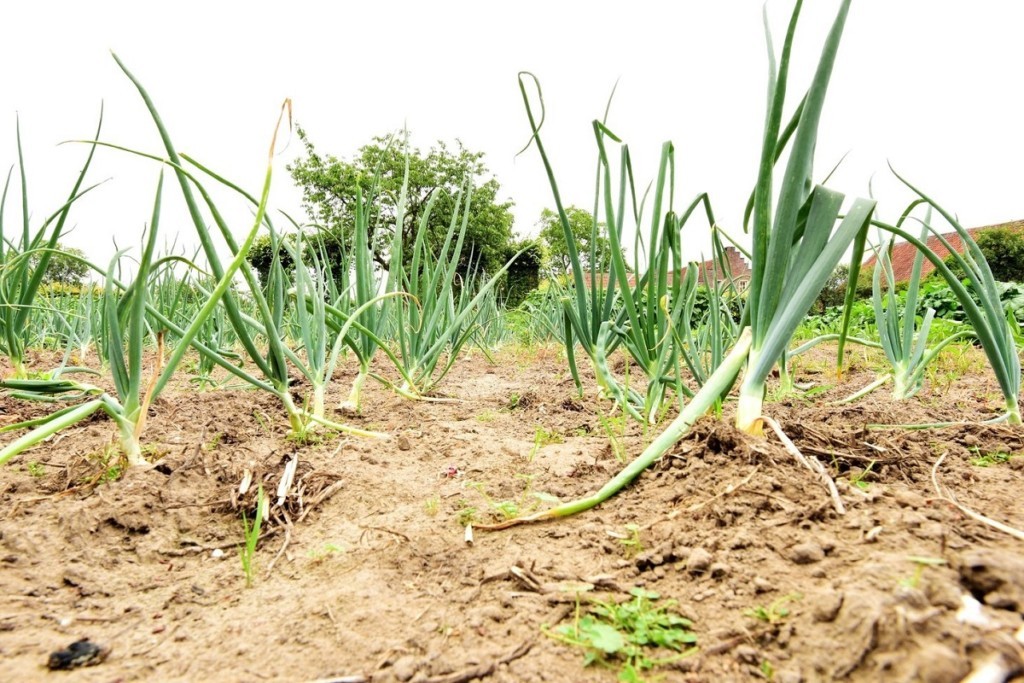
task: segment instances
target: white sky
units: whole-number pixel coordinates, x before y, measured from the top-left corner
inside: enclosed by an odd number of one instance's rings
[[[461,138],[470,149],[483,151],[506,196],[515,201],[516,231],[530,235],[542,208],[554,205],[536,150],[514,157],[530,135],[516,79],[518,70],[532,70],[544,88],[549,119],[543,133],[566,203],[592,207],[595,149],[590,121],[601,116],[615,79],[620,80],[609,124],[630,145],[639,184],[653,180],[662,141],[676,145],[678,210],[700,191],[709,191],[720,223],[735,235],[756,173],[764,108],[766,62],[759,1],[502,2],[462,0],[349,2],[179,1],[172,3],[55,0],[6,4],[0,40],[0,167],[16,163],[14,113],[20,114],[34,226],[61,204],[88,149],[58,141],[92,136],[101,100],[106,104],[103,139],[161,154],[160,142],[139,97],[108,54],[114,49],[149,89],[178,147],[257,194],[265,171],[266,150],[282,98],[292,97],[295,114],[321,152],[347,157],[376,135],[409,125],[414,144],[425,151],[435,140]],[[865,194],[871,175],[883,218],[894,219],[910,198],[886,170],[886,160],[958,215],[967,227],[1024,218],[1024,33],[1024,4],[1013,0],[869,0],[853,3],[824,114],[816,170],[823,175],[846,151],[851,153],[830,184],[850,195]],[[71,211],[75,230],[64,240],[104,262],[113,252],[112,234],[121,246],[135,246],[149,216],[158,168],[113,150],[100,150],[90,178],[112,178]],[[798,33],[791,106],[803,91],[838,2],[809,0]],[[299,197],[283,167],[302,151],[297,140],[277,158],[271,204],[301,217]],[[162,233],[195,243],[175,183],[168,182]],[[779,48],[790,11],[789,1],[770,0],[769,12]],[[708,243],[703,222],[687,227],[687,257],[697,258]],[[20,201],[13,186],[4,222],[7,237],[20,225]],[[229,213],[238,235],[249,227],[248,209],[232,200]]]

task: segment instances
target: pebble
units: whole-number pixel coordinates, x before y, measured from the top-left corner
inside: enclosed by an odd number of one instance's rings
[[[741,645],[736,648],[735,653],[738,660],[743,663],[753,665],[759,665],[762,659],[758,650],[752,646],[746,645]]]
[[[791,549],[789,559],[796,564],[801,565],[810,564],[822,561],[826,555],[821,545],[812,541],[798,544]]]
[[[956,683],[964,679],[970,672],[970,666],[968,662],[947,646],[937,643],[931,643],[923,648],[918,657],[920,661],[917,679],[925,683]]]
[[[814,621],[827,623],[835,620],[842,606],[845,595],[841,592],[820,594],[811,599],[811,607]]]
[[[409,681],[416,674],[417,668],[417,663],[414,657],[407,655],[398,659],[391,668],[393,676],[399,681]]]
[[[503,610],[495,604],[489,604],[481,607],[478,611],[478,616],[497,622],[503,621],[505,615]]]
[[[938,522],[928,522],[923,524],[922,524],[920,528],[913,530],[913,534],[917,537],[923,539],[940,539],[945,535],[943,525]]]
[[[730,573],[730,566],[724,563],[719,562],[717,563],[713,563],[710,567],[710,575],[714,578],[722,578]]]
[[[759,576],[754,578],[753,585],[756,593],[760,594],[770,592],[776,589],[773,583],[762,577]]]
[[[913,511],[903,512],[902,521],[906,527],[913,529],[919,527],[928,520],[923,514]]]
[[[916,609],[925,609],[928,605],[928,600],[923,591],[919,589],[902,584],[897,586],[894,592],[896,599]]]
[[[411,445],[409,439],[403,435],[398,437],[397,442],[397,446],[399,450],[403,451],[407,451],[411,449]]]
[[[926,506],[926,499],[916,492],[904,489],[900,489],[895,492],[894,497],[898,505],[902,507],[907,507],[916,509]]]
[[[708,551],[699,547],[692,550],[686,562],[686,567],[687,571],[694,574],[706,572],[710,567],[712,563],[712,556]]]
[[[803,683],[803,678],[799,671],[785,670],[776,671],[772,680],[776,683]]]

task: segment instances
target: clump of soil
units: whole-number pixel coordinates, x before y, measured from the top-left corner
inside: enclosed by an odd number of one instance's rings
[[[556,353],[506,354],[494,366],[476,354],[459,359],[442,389],[456,401],[410,402],[377,387],[368,387],[363,414],[338,418],[392,435],[382,442],[324,435],[304,445],[289,441],[274,399],[249,390],[191,390],[185,377],[154,406],[146,437],[157,467],[121,472],[111,454],[112,425],[101,417],[91,420],[16,458],[0,474],[0,680],[151,681],[615,681],[615,668],[583,667],[583,653],[544,633],[575,620],[590,598],[618,603],[638,586],[678,602],[676,610],[692,621],[699,651],[659,670],[670,681],[925,681],[957,681],[990,656],[1020,657],[1011,637],[1024,612],[1024,562],[1020,542],[966,516],[933,487],[932,466],[945,453],[935,479],[964,504],[1019,529],[1024,526],[1019,497],[1024,469],[1024,429],[978,423],[996,414],[998,391],[990,374],[978,371],[949,385],[930,384],[913,400],[894,404],[881,390],[849,406],[833,403],[873,379],[869,357],[841,383],[808,398],[800,393],[765,404],[804,455],[818,459],[835,482],[846,512],[840,514],[819,478],[796,461],[772,435],[756,439],[731,428],[729,403],[720,419],[710,415],[626,491],[593,511],[560,521],[465,537],[464,524],[494,522],[592,492],[622,467],[616,452],[633,458],[656,432],[624,420],[611,448],[607,404],[590,385],[581,399]],[[239,558],[243,510],[251,518],[260,484],[271,504],[255,559],[255,586],[247,589]],[[102,649],[105,658],[69,673],[48,673],[48,656],[84,639]],[[42,413],[40,407],[2,398],[0,413],[4,425]],[[798,379],[824,381],[828,351],[797,364]],[[973,421],[937,431],[878,428],[879,424]],[[328,404],[337,404],[347,389],[342,378]],[[538,445],[537,431],[558,436]],[[969,619],[962,606],[977,601]]]

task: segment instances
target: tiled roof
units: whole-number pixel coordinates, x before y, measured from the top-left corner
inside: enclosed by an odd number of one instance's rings
[[[735,247],[727,246],[725,250],[732,278],[739,284],[744,284],[750,279],[751,270],[741,254]],[[719,282],[726,280],[726,273],[716,265],[712,258],[699,264],[699,282],[704,282],[714,274]],[[597,276],[599,287],[605,287],[608,281],[609,274],[601,274]],[[629,273],[627,277],[630,288],[636,285],[636,273]],[[591,276],[590,272],[584,272],[585,285],[590,286]],[[668,272],[668,284],[673,282],[673,272]],[[680,273],[680,277],[684,277],[687,269],[683,268]]]
[[[900,242],[893,245],[891,257],[894,277],[897,282],[902,282],[910,279],[917,250],[912,244],[905,242]],[[968,229],[967,233],[975,240],[979,233],[996,228],[1010,230],[1016,232],[1024,232],[1024,220],[1010,222]],[[927,246],[943,259],[950,253],[937,236],[931,235],[926,242]],[[964,253],[964,244],[959,234],[955,231],[941,235],[957,253]],[[922,268],[922,277],[926,276],[935,269],[934,265],[925,258]],[[873,255],[861,266],[864,271],[871,272],[877,260]]]

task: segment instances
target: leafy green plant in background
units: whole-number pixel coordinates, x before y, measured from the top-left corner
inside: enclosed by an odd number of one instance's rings
[[[466,279],[474,269],[495,273],[507,262],[512,235],[511,201],[499,201],[500,184],[489,172],[484,162],[484,154],[467,149],[459,141],[454,149],[440,141],[425,153],[407,144],[395,145],[393,135],[377,136],[349,161],[318,152],[306,130],[299,126],[296,132],[305,149],[305,156],[294,161],[288,168],[297,186],[302,190],[304,207],[314,223],[324,227],[330,244],[342,246],[351,254],[355,247],[354,235],[365,237],[372,253],[372,259],[384,270],[391,270],[395,238],[410,246],[423,231],[426,244],[437,255],[458,202],[468,214],[465,250],[457,267],[460,277]],[[361,191],[363,198],[374,197],[378,210],[367,215],[364,226],[356,226],[357,197]],[[468,184],[474,186],[474,201],[468,207],[459,190]],[[336,273],[346,264],[329,257],[328,262]],[[409,267],[413,254],[407,250],[399,258]],[[403,189],[406,200],[399,221],[399,197]],[[389,228],[396,228],[401,235],[388,235]],[[432,197],[435,207],[427,210]]]
[[[28,323],[30,315],[35,308],[37,296],[46,280],[50,264],[54,258],[61,259],[58,247],[71,208],[81,197],[97,186],[81,189],[95,153],[96,145],[91,146],[85,162],[64,204],[54,213],[46,218],[34,234],[30,227],[31,215],[28,196],[28,183],[22,146],[19,120],[17,124],[17,142],[22,211],[20,237],[13,240],[8,238],[4,226],[4,218],[13,169],[8,173],[0,201],[0,352],[7,356],[12,366],[14,379],[23,379],[27,377],[24,359],[27,338],[33,331]],[[102,109],[96,135],[102,130]]]
[[[645,672],[670,664],[695,653],[697,638],[691,631],[692,622],[672,610],[678,605],[673,599],[656,606],[661,597],[658,593],[637,587],[630,590],[633,599],[621,603],[594,601],[587,606],[584,614],[578,601],[574,622],[544,631],[550,636],[562,642],[584,650],[584,664],[602,666],[619,669],[618,681],[640,682]],[[674,652],[666,656],[658,656],[660,650]]]

